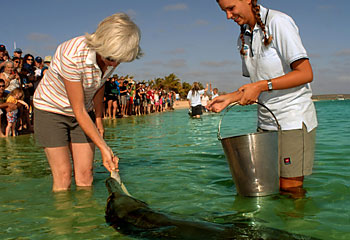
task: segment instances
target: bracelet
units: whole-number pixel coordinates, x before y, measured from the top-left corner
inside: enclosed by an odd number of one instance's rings
[[[268,91],[272,91],[273,89],[272,82],[271,79],[267,80],[268,90]]]

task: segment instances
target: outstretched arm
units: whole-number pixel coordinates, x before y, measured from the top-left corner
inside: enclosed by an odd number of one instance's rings
[[[17,100],[20,104],[24,105],[27,109],[29,108],[28,104],[22,100]]]
[[[85,132],[100,150],[102,156],[103,164],[108,171],[115,171],[118,167],[118,158],[114,156],[113,152],[108,146],[99,132],[96,126],[91,119],[85,107],[84,100],[84,93],[83,88],[81,82],[74,82],[64,79],[64,82],[68,97],[72,107],[73,111],[78,122],[83,131]],[[97,110],[98,115],[100,110],[98,108]]]
[[[206,87],[204,90],[206,93],[208,90],[208,84],[207,82]]]
[[[209,110],[215,112],[220,112],[226,108],[229,104],[236,102],[238,102],[241,98],[243,94],[244,93],[240,91],[236,91],[231,93],[219,96],[213,99],[206,107]]]
[[[313,74],[311,66],[308,59],[301,59],[296,61],[291,64],[292,71],[282,76],[276,78],[270,79],[272,83],[273,90],[278,90],[287,89],[299,86],[308,83],[312,82],[313,78]],[[238,89],[244,93],[239,103],[242,105],[252,104],[256,102],[261,92],[268,91],[268,87],[267,80],[262,80],[260,81],[244,85]]]

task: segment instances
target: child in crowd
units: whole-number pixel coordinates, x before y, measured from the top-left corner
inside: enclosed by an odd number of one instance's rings
[[[11,107],[6,108],[7,114],[7,119],[8,123],[6,128],[5,135],[6,137],[10,136],[11,131],[12,132],[12,136],[16,136],[16,126],[18,110],[19,109],[17,109],[21,103],[23,105],[28,109],[28,105],[27,103],[23,101],[24,93],[20,88],[15,88],[17,89],[12,90],[9,95],[6,101],[8,103],[12,103],[17,105],[17,108],[13,110]]]

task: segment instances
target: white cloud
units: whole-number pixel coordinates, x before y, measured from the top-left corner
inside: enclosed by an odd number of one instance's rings
[[[339,82],[344,82],[349,83],[350,81],[350,76],[348,75],[342,75],[338,77]]]
[[[177,48],[169,51],[163,52],[166,54],[176,55],[179,54],[184,54],[185,53],[185,49],[183,48]]]
[[[231,66],[236,64],[236,62],[232,61],[225,60],[223,61],[207,61],[199,63],[203,66],[208,67],[213,67],[217,68],[218,67]]]
[[[335,56],[339,56],[337,57],[342,56],[350,56],[350,49],[344,49],[342,50],[341,50],[335,53]]]
[[[187,66],[186,61],[185,59],[173,59],[175,60],[170,60],[169,62],[165,64],[166,67],[173,68],[183,68]]]
[[[128,9],[126,12],[126,14],[127,14],[132,18],[136,17],[137,15],[136,11],[132,9]]]
[[[162,8],[166,11],[181,11],[188,10],[188,6],[186,4],[180,3],[178,4],[164,6],[166,7]]]
[[[27,39],[31,41],[37,42],[41,42],[46,41],[44,42],[50,41],[54,41],[53,37],[49,36],[51,35],[40,33],[31,33],[27,35]]]
[[[174,60],[170,60],[167,62],[162,61],[158,60],[155,60],[148,62],[145,63],[145,65],[150,66],[164,67],[171,68],[183,68],[187,67],[187,64],[185,59],[172,59]]]
[[[209,24],[208,21],[200,19],[196,20],[194,24],[197,25],[203,26],[204,25],[208,25]]]

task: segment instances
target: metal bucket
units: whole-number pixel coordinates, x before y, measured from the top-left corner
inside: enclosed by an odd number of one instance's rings
[[[265,196],[278,193],[279,191],[279,136],[281,129],[279,124],[274,114],[265,105],[258,103],[270,112],[275,120],[278,127],[278,131],[273,131],[252,133],[245,135],[221,138],[220,131],[222,121],[225,114],[237,103],[228,107],[219,124],[218,133],[218,138],[221,142],[229,165],[232,177],[235,183],[238,194],[245,196]]]

